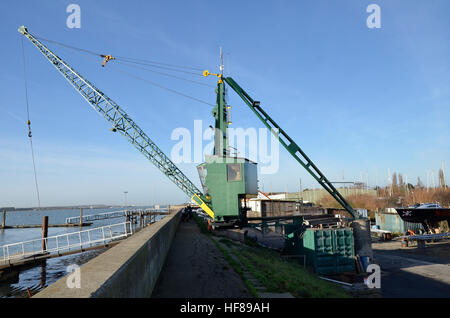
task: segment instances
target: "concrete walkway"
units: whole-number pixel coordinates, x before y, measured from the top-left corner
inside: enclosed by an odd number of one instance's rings
[[[239,275],[232,269],[210,238],[201,233],[196,223],[192,220],[187,223],[181,222],[175,236],[164,266],[152,294],[153,298],[237,298],[252,297]]]
[[[381,277],[381,289],[384,298],[397,298],[401,297],[412,298],[418,297],[435,298],[446,298],[450,297],[450,263],[448,259],[427,255],[415,248],[404,249],[403,251],[399,248],[400,242],[385,242],[381,243],[372,243],[374,254],[374,263],[379,264],[382,270]],[[443,249],[448,248],[444,244]]]

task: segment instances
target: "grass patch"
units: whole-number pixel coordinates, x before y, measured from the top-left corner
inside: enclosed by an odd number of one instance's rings
[[[255,298],[259,298],[258,292],[257,291],[251,283],[247,279],[243,278],[244,283],[248,289],[252,294]]]
[[[228,251],[222,247],[220,243],[213,239],[211,237],[212,233],[208,229],[207,222],[206,224],[205,220],[194,213],[192,217],[197,224],[201,232],[211,238],[211,242],[212,241],[223,255],[225,259],[228,263],[233,269],[241,278],[247,288],[250,292],[255,298],[259,298],[258,294],[251,282],[246,279],[243,274],[243,270],[239,263],[234,259]],[[222,239],[221,243],[229,247],[232,247],[238,245],[231,241],[226,239]],[[227,266],[223,266],[223,270],[228,270]]]
[[[207,224],[204,219],[198,216],[198,215],[194,213],[193,212],[192,217],[199,227],[199,228],[201,232],[202,233],[207,235],[211,235],[210,230],[209,232]]]
[[[218,241],[212,239],[212,241],[217,247],[223,255],[226,261],[241,278],[247,288],[255,298],[259,298],[258,293],[253,284],[244,277],[244,270],[249,271],[262,284],[267,288],[268,292],[280,293],[287,292],[291,293],[294,297],[309,298],[347,298],[351,297],[350,293],[340,287],[319,278],[316,275],[309,272],[294,261],[282,259],[278,253],[269,249],[261,247],[254,240],[250,239],[246,240],[246,247],[227,239],[221,239]],[[201,218],[194,214],[193,217],[202,232],[211,238],[213,234],[208,230],[206,222]],[[238,258],[239,262],[234,259],[232,254]],[[228,249],[224,248],[226,245]]]
[[[224,249],[221,245],[220,243],[213,239],[212,240],[213,242],[221,252],[226,260],[231,266],[238,275],[240,276],[244,283],[247,288],[255,298],[259,297],[257,292],[253,285],[252,286],[251,282],[246,279],[243,274],[243,270],[239,263],[232,257],[228,250]],[[224,241],[229,241],[229,243],[234,243],[228,240],[221,240],[221,242],[225,245]]]
[[[256,240],[252,238],[250,238],[246,236],[245,236],[244,240],[244,244],[248,246],[255,247],[260,247],[260,246]]]
[[[230,240],[226,239],[220,239],[219,242],[225,245],[229,248],[231,248],[239,246],[238,244]]]
[[[294,262],[283,260],[276,252],[261,248],[252,248],[250,249],[234,250],[233,252],[244,266],[267,288],[269,292],[276,292],[278,293],[287,292],[291,293],[294,297],[313,298],[346,298],[351,297],[349,293],[340,287],[319,278]]]
[[[232,257],[230,253],[222,247],[219,243],[214,240],[212,240],[213,242],[222,253],[227,261],[238,274],[241,275],[243,274],[243,271],[241,267]]]

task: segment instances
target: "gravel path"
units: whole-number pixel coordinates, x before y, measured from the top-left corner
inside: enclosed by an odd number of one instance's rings
[[[209,237],[201,233],[196,223],[192,220],[187,223],[180,223],[180,224],[165,263],[153,292],[152,297],[157,298],[249,298],[253,296],[248,290],[240,277],[227,262],[221,253]]]

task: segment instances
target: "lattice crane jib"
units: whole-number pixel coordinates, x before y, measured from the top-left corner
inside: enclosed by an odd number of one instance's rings
[[[22,26],[17,30],[29,40],[66,79],[91,106],[96,111],[112,126],[111,130],[120,133],[139,151],[173,182],[197,204],[203,208],[212,218],[214,214],[208,201],[204,197],[202,193],[181,171],[127,114],[120,106],[76,71],[67,63],[60,58],[37,39],[33,35],[29,33],[26,27]]]

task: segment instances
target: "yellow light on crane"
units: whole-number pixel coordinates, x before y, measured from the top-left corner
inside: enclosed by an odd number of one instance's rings
[[[103,58],[104,58],[103,62],[102,63],[102,67],[104,67],[108,61],[116,59],[110,55],[99,55]]]
[[[222,76],[222,74],[211,73],[207,70],[203,71],[203,76],[207,77],[208,76],[210,75],[217,76],[219,79],[218,83],[223,83]]]

